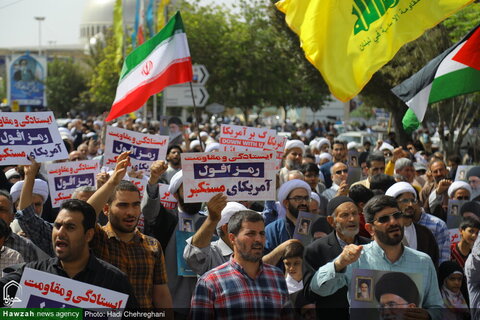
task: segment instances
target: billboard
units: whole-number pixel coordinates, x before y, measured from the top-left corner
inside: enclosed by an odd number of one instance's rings
[[[14,55],[7,57],[7,61],[6,65],[7,69],[7,90],[8,100],[11,105],[13,101],[17,101],[19,105],[24,106],[43,107],[47,105],[46,100],[46,88],[45,83],[47,75],[47,61],[45,56],[31,55],[28,53],[21,55]]]

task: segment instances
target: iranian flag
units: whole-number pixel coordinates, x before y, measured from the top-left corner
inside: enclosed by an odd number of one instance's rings
[[[122,69],[116,93],[116,97],[106,121],[110,121],[121,116],[135,111],[141,107],[148,99],[152,95],[161,91],[168,86],[192,81],[193,75],[191,59],[186,35],[183,24],[179,11],[170,20],[160,32],[137,48],[125,59]]]
[[[407,104],[409,108],[413,111],[420,122],[423,120],[428,104],[464,94],[480,91],[480,24],[460,41],[456,44],[432,60],[418,72],[404,82],[392,89],[392,92]]]

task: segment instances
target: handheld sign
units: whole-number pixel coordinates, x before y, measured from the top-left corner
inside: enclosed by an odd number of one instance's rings
[[[184,198],[185,203],[203,202],[207,201],[217,193],[224,193],[227,197],[229,201],[250,200],[275,200],[276,184],[275,156],[273,151],[264,151],[260,152],[251,152],[245,153],[241,152],[197,153],[182,153],[183,184]]]
[[[276,136],[276,131],[272,129],[232,125],[223,125],[222,123],[219,141],[221,146],[220,151],[262,151],[264,148],[269,138]]]
[[[52,112],[38,112],[34,113],[18,112],[2,112],[0,118],[0,165],[28,165],[32,163],[26,158],[29,156],[34,157],[37,162],[43,162],[56,160],[67,159],[68,155],[67,150],[61,137]]]

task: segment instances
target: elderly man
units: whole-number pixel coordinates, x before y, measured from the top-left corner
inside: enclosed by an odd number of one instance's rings
[[[287,181],[288,181],[288,175],[289,171],[294,170],[299,170],[302,164],[303,154],[305,151],[305,146],[303,142],[299,140],[291,140],[286,143],[285,147],[284,160],[284,167],[280,169],[279,176],[280,180],[279,184],[281,185]]]
[[[297,222],[297,218],[300,211],[309,212],[309,206],[311,190],[310,186],[305,181],[294,179],[283,184],[278,191],[278,200],[282,208],[285,209],[286,215],[284,218],[280,217],[265,228],[266,237],[265,252],[268,253],[273,252],[276,248],[280,246],[284,247],[288,244],[288,240],[292,239]],[[281,251],[279,251],[280,255],[275,258],[272,264],[276,264],[281,258]]]
[[[344,142],[337,140],[336,139],[333,143],[332,147],[332,151],[331,151],[333,159],[330,161],[324,164],[320,167],[320,170],[324,176],[325,180],[325,185],[327,188],[331,187],[332,183],[331,172],[331,168],[335,163],[340,162],[346,163],[347,150]]]
[[[233,246],[234,254],[230,260],[202,276],[198,281],[191,303],[192,308],[191,319],[283,319],[288,318],[292,311],[287,288],[284,276],[280,270],[268,264],[262,263],[263,248],[265,243],[265,235],[263,218],[256,212],[248,210],[238,212],[230,219],[228,227],[228,236]]]
[[[327,219],[329,223],[334,229],[329,235],[311,243],[306,249],[304,259],[304,293],[307,298],[315,301],[317,309],[328,308],[336,308],[336,319],[349,319],[347,294],[348,288],[345,286],[333,294],[325,297],[320,296],[310,290],[310,283],[314,274],[319,268],[338,256],[342,251],[345,245],[354,243],[360,245],[370,243],[370,239],[358,236],[360,216],[358,208],[351,198],[344,196],[338,196],[330,201],[327,208]]]
[[[322,195],[329,200],[333,199],[336,196],[343,195],[347,195],[349,187],[347,183],[348,175],[348,169],[347,165],[342,162],[337,162],[330,168],[331,174],[332,183],[331,187],[324,191],[323,191]]]
[[[394,176],[397,182],[404,181],[410,183],[419,192],[421,191],[421,187],[420,183],[416,181],[416,173],[413,162],[407,158],[401,158],[395,161],[394,172],[395,172]]]
[[[425,212],[420,206],[415,189],[409,184],[405,182],[398,182],[390,187],[387,191],[385,195],[395,198],[400,208],[406,217],[408,223],[408,219],[410,216],[413,222],[429,229],[435,238],[438,247],[439,263],[440,264],[444,261],[450,260],[450,240],[448,230],[445,222],[438,218]],[[414,245],[415,238],[412,233],[418,229],[411,230],[413,229],[409,226],[407,236],[407,240],[410,246]],[[418,240],[419,236],[417,233],[417,248],[414,247],[415,249],[426,252],[428,250],[419,250],[428,244],[423,239],[421,243]],[[434,261],[434,255],[432,254],[432,261]]]
[[[352,184],[352,186],[359,184],[361,184],[370,189],[370,185],[371,179],[374,176],[385,172],[385,158],[382,153],[381,153],[377,151],[377,152],[370,153],[367,157],[366,161],[367,173],[368,175],[366,179],[357,182]]]
[[[422,189],[420,195],[420,200],[426,211],[436,216],[445,221],[447,216],[448,198],[447,192],[452,182],[451,180],[447,179],[448,175],[448,171],[443,160],[435,160],[430,163],[429,170],[435,181],[426,183]]]
[[[429,256],[421,252],[405,247],[402,243],[404,230],[400,219],[402,214],[395,199],[388,196],[376,196],[369,201],[364,209],[366,221],[366,228],[374,238],[372,242],[366,245],[349,244],[344,247],[342,253],[332,261],[319,268],[313,277],[309,289],[320,296],[328,296],[345,286],[349,286],[352,279],[352,270],[357,269],[373,269],[383,271],[393,271],[407,273],[417,273],[421,275],[423,287],[420,295],[421,297],[417,308],[410,309],[404,314],[411,319],[440,319],[443,302],[439,290],[435,268]]]
[[[470,169],[467,174],[468,183],[469,183],[472,189],[472,192],[471,199],[475,201],[480,201],[480,166],[477,166]]]

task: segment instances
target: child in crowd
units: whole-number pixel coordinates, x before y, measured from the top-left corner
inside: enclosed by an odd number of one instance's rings
[[[289,244],[285,249],[284,257],[283,262],[285,267],[286,273],[286,281],[289,294],[291,294],[303,289],[303,273],[302,269],[303,265],[303,258],[304,246],[299,242],[296,241]]]
[[[453,261],[445,261],[440,265],[438,274],[440,290],[446,310],[442,311],[443,319],[450,320],[465,320],[470,319],[470,316],[468,304],[468,295],[465,284],[465,280],[463,268]]]
[[[480,228],[480,222],[472,217],[464,217],[461,222],[459,229],[461,237],[459,242],[451,245],[451,260],[457,262],[459,266],[463,269],[466,261],[471,251],[479,232]]]

